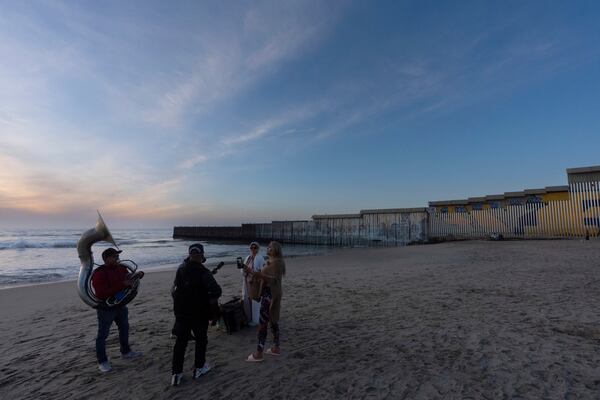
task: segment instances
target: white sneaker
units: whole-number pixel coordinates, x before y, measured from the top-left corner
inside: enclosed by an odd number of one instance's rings
[[[128,353],[122,354],[122,357],[125,359],[131,359],[136,358],[141,356],[142,354],[141,352],[129,351]]]
[[[210,365],[206,362],[202,368],[195,368],[193,375],[193,379],[197,379],[209,372],[211,369]]]
[[[112,371],[112,369],[110,363],[107,361],[98,364],[98,367],[101,372],[106,373]]]
[[[181,382],[183,374],[184,373],[177,373],[179,374],[174,374],[172,375],[171,384],[173,386],[178,386]]]

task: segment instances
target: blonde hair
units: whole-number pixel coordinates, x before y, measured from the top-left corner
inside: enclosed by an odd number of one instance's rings
[[[285,275],[285,264],[283,261],[282,246],[279,242],[275,241],[271,241],[273,242],[270,242],[269,246],[271,250],[272,257],[275,259],[280,259],[282,262],[281,269],[282,267],[282,275]]]
[[[273,257],[276,258],[283,258],[282,249],[282,247],[280,243],[276,241],[273,241],[269,243],[269,247],[271,248]]]

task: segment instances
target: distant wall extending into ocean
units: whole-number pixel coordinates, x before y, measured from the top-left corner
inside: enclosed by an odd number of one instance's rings
[[[287,243],[341,246],[397,246],[417,242],[425,242],[428,237],[428,216],[426,208],[411,208],[409,209],[393,209],[363,210],[358,214],[314,215],[311,220],[297,221],[274,221],[270,223],[256,224],[243,224],[238,227],[175,227],[173,238],[195,238],[207,240],[243,240],[247,241],[256,240],[276,240]]]
[[[548,187],[458,200],[436,201],[429,202],[429,208],[410,208],[363,210],[356,214],[314,215],[310,221],[276,221],[260,224],[243,224],[238,227],[174,227],[173,238],[194,238],[206,240],[276,240],[286,243],[344,246],[397,246],[431,241],[496,237],[517,238],[555,238],[600,236],[600,166],[588,167],[567,169],[568,185]]]

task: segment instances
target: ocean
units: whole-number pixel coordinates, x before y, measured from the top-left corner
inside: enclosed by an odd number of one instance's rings
[[[0,230],[0,288],[77,279],[80,268],[76,245],[82,233],[88,229],[56,229]],[[121,251],[121,259],[134,260],[140,270],[147,271],[154,269],[176,268],[187,255],[187,249],[190,244],[200,241],[204,246],[208,266],[215,265],[219,262],[234,263],[238,256],[245,256],[249,254],[248,243],[224,243],[172,238],[172,229],[110,229],[113,236]],[[327,253],[328,248],[320,246],[293,245],[283,244],[284,257]],[[96,242],[92,248],[95,263],[102,264],[101,252],[112,245],[104,242]],[[261,243],[260,255],[265,255],[267,243]]]

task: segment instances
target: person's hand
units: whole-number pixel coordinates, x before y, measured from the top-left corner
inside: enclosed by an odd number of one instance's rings
[[[136,271],[136,272],[128,274],[127,276],[127,280],[131,281],[135,279],[137,280],[142,279],[144,275],[145,275],[143,271]]]

